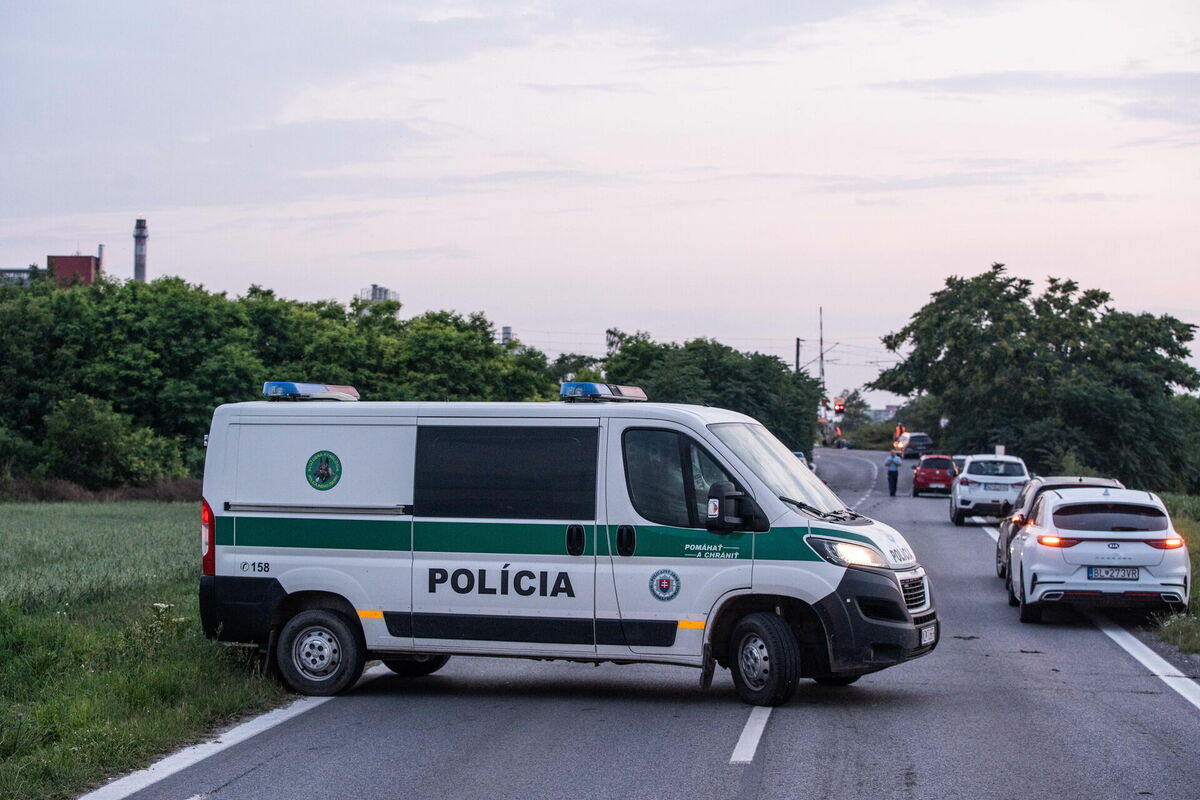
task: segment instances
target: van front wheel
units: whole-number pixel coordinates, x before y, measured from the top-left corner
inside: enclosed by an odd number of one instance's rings
[[[353,686],[362,674],[365,662],[365,650],[359,633],[355,631],[342,615],[327,609],[312,609],[300,613],[290,619],[282,629],[276,649],[277,666],[285,683],[296,692],[308,695],[325,696],[337,694]]]
[[[450,660],[450,655],[416,655],[408,658],[388,658],[382,659],[384,665],[395,674],[404,677],[421,677],[429,675],[442,668]]]
[[[772,706],[781,705],[791,698],[796,688],[800,672],[800,649],[795,637],[787,623],[780,616],[766,612],[754,612],[741,619],[734,629],[730,641],[729,661],[736,690],[743,701],[751,705]]]

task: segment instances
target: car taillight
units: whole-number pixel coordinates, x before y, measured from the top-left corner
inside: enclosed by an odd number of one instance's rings
[[[959,482],[961,486],[967,486],[974,485],[978,483],[977,481],[973,481],[965,477],[961,477]]]
[[[201,541],[202,575],[215,575],[215,519],[211,508],[206,499],[202,498],[201,519]]]
[[[1183,546],[1183,542],[1182,538],[1173,537],[1159,540],[1145,540],[1146,544],[1158,549],[1177,549]]]
[[[1028,482],[1027,479],[1026,481],[1022,481],[1012,484],[1013,487],[1021,487],[1025,486]]]
[[[1037,541],[1044,546],[1064,548],[1071,547],[1079,543],[1082,539],[1062,537],[1051,535],[1041,535],[1037,537]]]

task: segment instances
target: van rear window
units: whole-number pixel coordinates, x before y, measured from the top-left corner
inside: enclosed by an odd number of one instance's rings
[[[594,520],[596,516],[597,427],[475,426],[422,426],[418,428],[414,493],[415,514],[421,517],[516,519]]]
[[[1168,526],[1168,518],[1160,509],[1148,506],[1112,503],[1092,503],[1059,507],[1053,512],[1054,526],[1060,530],[1100,532],[1141,532],[1166,530]]]

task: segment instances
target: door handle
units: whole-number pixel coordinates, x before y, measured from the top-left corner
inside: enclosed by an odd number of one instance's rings
[[[566,526],[566,543],[567,553],[572,556],[579,556],[584,554],[586,539],[584,529],[582,525],[575,524]]]
[[[618,554],[622,556],[633,556],[636,549],[636,537],[634,527],[629,525],[622,525],[617,528],[616,544]]]

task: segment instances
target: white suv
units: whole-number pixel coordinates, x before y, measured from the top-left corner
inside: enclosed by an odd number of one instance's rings
[[[958,526],[964,525],[965,517],[970,515],[1001,516],[1008,512],[1020,491],[1029,480],[1030,476],[1022,459],[1012,456],[988,455],[972,455],[967,457],[966,462],[951,486],[949,513],[951,521]]]
[[[1027,521],[1010,545],[1009,604],[1019,606],[1021,622],[1040,622],[1044,607],[1053,603],[1179,609],[1187,606],[1191,579],[1191,561],[1183,538],[1174,530],[1162,501],[1150,492],[1111,488],[1080,488],[1047,491],[1035,502]]]

